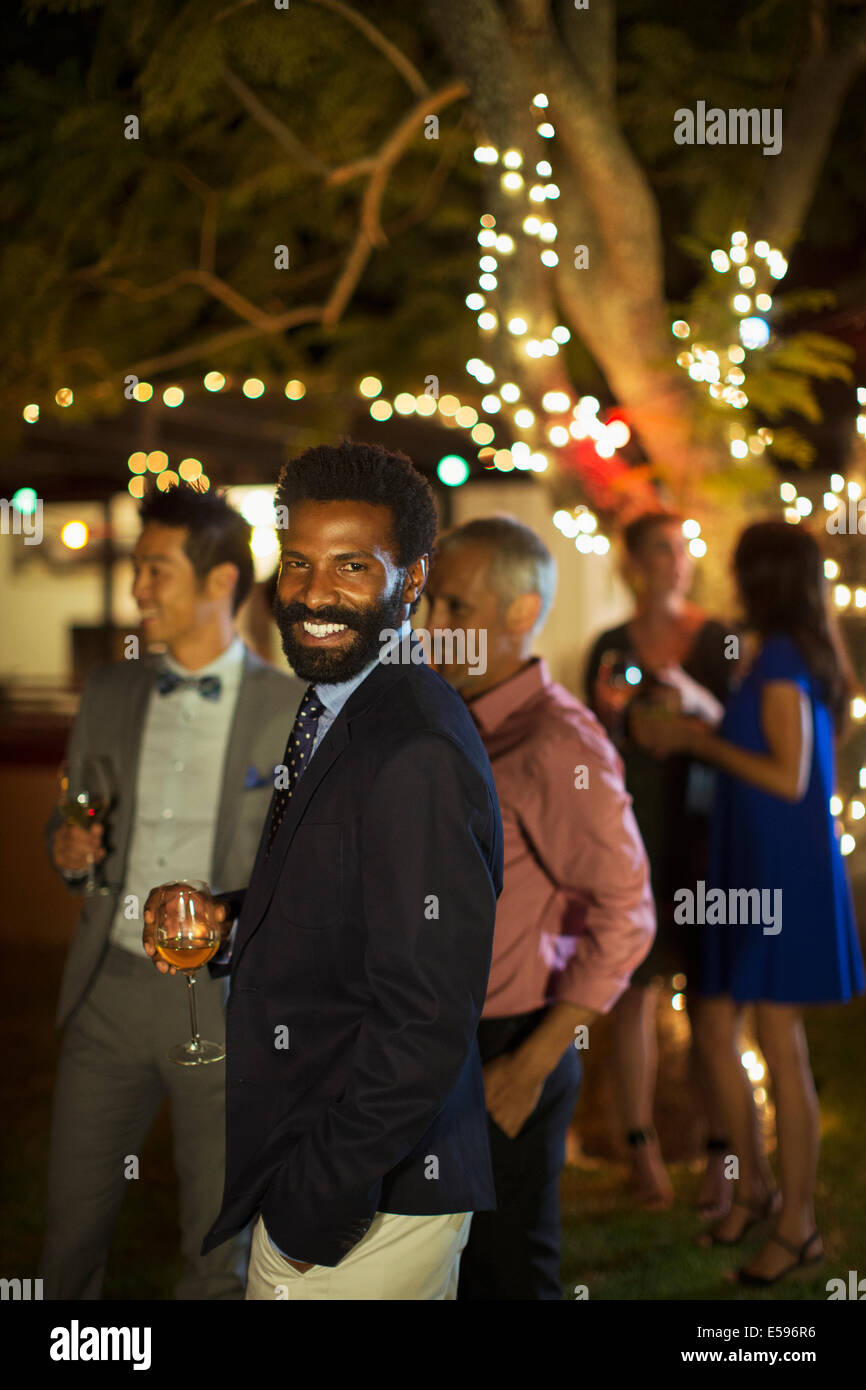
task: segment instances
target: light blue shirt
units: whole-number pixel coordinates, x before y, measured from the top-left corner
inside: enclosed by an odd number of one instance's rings
[[[360,686],[378,663],[378,656],[370,663],[353,679],[338,684],[319,684],[314,687],[315,693],[324,708],[319,718],[311,758],[314,754],[342,709],[356,689]]]

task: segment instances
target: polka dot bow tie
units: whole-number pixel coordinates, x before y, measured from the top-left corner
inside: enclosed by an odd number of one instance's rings
[[[314,685],[309,685],[304,695],[288,739],[283,761],[288,773],[287,784],[276,790],[269,832],[267,850],[269,854],[287,807],[299,778],[311,756],[319,719],[324,712],[324,707],[316,695]]]
[[[184,678],[169,670],[164,670],[159,673],[158,688],[160,695],[165,696],[177,689],[186,686],[196,686],[203,697],[210,700],[218,700],[221,694],[222,682],[220,677],[211,675],[205,676],[199,678],[193,677]]]

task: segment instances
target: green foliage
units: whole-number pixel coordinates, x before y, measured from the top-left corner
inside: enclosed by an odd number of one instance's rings
[[[762,458],[750,457],[742,460],[733,460],[731,465],[710,473],[702,481],[701,493],[709,501],[718,506],[726,506],[748,498],[758,501],[772,488],[776,475],[771,466]]]
[[[161,374],[181,384],[211,367],[350,383],[374,369],[392,391],[416,387],[431,372],[472,400],[462,363],[478,349],[475,327],[462,302],[478,271],[475,237],[485,175],[471,159],[475,118],[472,100],[442,110],[438,142],[415,135],[388,184],[380,212],[388,240],[372,252],[342,321],[326,329],[314,324],[239,341],[211,355],[209,342],[244,325],[244,319],[203,284],[179,283],[176,277],[199,266],[205,199],[217,209],[213,273],[257,309],[275,315],[299,305],[324,303],[355,241],[364,182],[359,176],[331,186],[310,162],[334,169],[375,154],[416,100],[402,75],[344,16],[310,0],[296,0],[288,11],[225,0],[30,0],[26,10],[48,55],[22,44],[0,99],[0,190],[17,229],[17,242],[0,266],[0,306],[7,332],[0,390],[17,416],[23,400],[45,400],[61,383],[84,389],[104,379],[118,392],[123,375],[143,362],[198,346],[199,359]],[[622,130],[657,193],[671,294],[708,344],[735,341],[736,325],[715,276],[706,274],[706,254],[734,227],[767,169],[760,152],[716,146],[709,178],[705,149],[673,144],[673,112],[702,98],[722,106],[777,105],[800,59],[810,0],[750,0],[734,14],[672,0],[619,0],[617,112]],[[810,446],[787,424],[789,414],[818,419],[814,381],[847,378],[849,359],[837,343],[800,332],[748,357],[748,411],[721,410],[695,387],[697,436],[724,442],[732,419],[749,429],[774,421],[776,455],[804,463]],[[372,0],[357,8],[419,69],[431,90],[454,73],[414,8]],[[850,111],[815,213],[831,241],[833,214],[866,197],[856,179],[865,117]],[[563,357],[579,389],[610,394],[577,332]],[[828,303],[828,290],[775,294],[773,327]],[[232,89],[235,77],[286,131],[282,142]],[[423,207],[426,190],[440,159],[450,170],[442,191]],[[825,14],[834,35],[852,7],[829,1]],[[290,270],[274,269],[274,246],[289,246]],[[721,466],[745,488],[745,468],[731,466],[723,449]],[[139,116],[140,139],[124,139],[124,119]],[[78,24],[82,39],[65,47],[61,37]],[[113,397],[90,403],[94,411],[118,404]],[[513,7],[498,7],[510,23]]]
[[[743,411],[710,399],[703,383],[696,385],[699,415],[698,430],[703,439],[721,436],[727,444],[727,428],[740,424],[750,434],[759,427],[795,416],[817,425],[822,417],[814,386],[817,381],[852,381],[855,352],[850,346],[828,335],[804,329],[781,337],[775,330],[766,348],[747,351],[742,368],[747,378],[742,386],[750,405]],[[738,288],[727,273],[720,274],[708,268],[710,252],[722,243],[720,235],[708,241],[692,233],[678,237],[679,248],[704,271],[688,302],[679,304],[677,311],[691,326],[690,348],[694,343],[723,353],[725,346],[738,343],[739,317],[731,308],[731,294]],[[834,305],[836,295],[826,288],[806,288],[782,294],[774,285],[773,306],[768,319],[774,329],[787,320]],[[788,422],[783,428],[774,428],[772,450],[777,459],[806,468],[814,461],[815,447]]]
[[[43,399],[61,383],[83,388],[106,375],[117,383],[138,364],[243,325],[244,320],[201,285],[176,283],[178,273],[198,267],[205,197],[212,192],[217,209],[214,271],[221,282],[270,314],[326,300],[357,234],[364,181],[359,176],[331,187],[259,122],[227,84],[226,72],[234,73],[311,157],[330,169],[375,154],[414,100],[401,75],[342,16],[317,5],[299,3],[287,11],[238,5],[217,24],[211,0],[183,4],[106,0],[88,61],[67,60],[49,77],[19,63],[0,102],[0,123],[11,134],[0,160],[0,190],[19,219],[20,241],[0,271],[0,305],[10,329],[0,384],[17,414],[22,399]],[[369,367],[372,344],[400,390],[402,372],[440,374],[444,385],[459,383],[453,345],[475,337],[461,300],[472,277],[476,246],[465,230],[473,222],[478,178],[457,104],[440,113],[440,140],[411,139],[379,209],[384,230],[413,214],[440,159],[459,166],[445,197],[370,257],[349,313],[331,331],[313,327],[260,337],[168,375],[182,383],[195,368],[236,363],[265,374],[291,365],[309,380],[318,370],[349,380]],[[368,14],[410,58],[423,62],[409,19],[381,6],[382,15]],[[290,269],[274,268],[274,247],[288,245]],[[140,139],[124,139],[124,119],[139,116]],[[85,7],[32,4],[33,14]],[[436,83],[435,65],[425,63],[425,77]]]

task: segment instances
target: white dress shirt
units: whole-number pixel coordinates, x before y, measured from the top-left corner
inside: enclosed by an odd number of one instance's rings
[[[197,671],[189,671],[167,653],[162,664],[183,678],[217,675],[223,684],[218,699],[206,699],[195,686],[182,686],[164,696],[154,687],[146,712],[139,759],[134,819],[129,843],[123,887],[110,931],[110,942],[141,957],[142,914],[149,891],[158,884],[185,879],[209,881],[226,754],[242,678],[245,646],[237,635],[217,659]],[[131,893],[138,897],[138,912],[126,917],[126,900]],[[232,886],[209,883],[214,892]]]

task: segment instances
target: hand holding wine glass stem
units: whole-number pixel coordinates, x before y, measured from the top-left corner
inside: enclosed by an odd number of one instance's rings
[[[156,968],[161,974],[177,974],[178,967],[162,957],[157,950],[156,939],[157,919],[160,906],[164,903],[166,912],[177,919],[181,889],[178,885],[169,884],[159,886],[151,890],[145,903],[143,914],[144,922],[142,937],[143,948],[153,961]],[[227,934],[226,912],[224,904],[217,899],[210,898],[210,921],[219,934],[222,943]],[[202,924],[202,935],[207,935],[208,928]]]
[[[53,849],[54,861],[59,869],[74,873],[84,873],[90,863],[99,863],[105,858],[106,852],[102,843],[104,831],[102,824],[96,823],[85,829],[78,825],[65,824],[56,831],[53,840]]]

